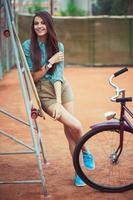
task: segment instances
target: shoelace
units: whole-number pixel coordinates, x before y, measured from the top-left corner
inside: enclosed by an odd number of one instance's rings
[[[87,160],[92,159],[93,158],[91,154],[87,154],[85,155],[84,153],[83,157]]]

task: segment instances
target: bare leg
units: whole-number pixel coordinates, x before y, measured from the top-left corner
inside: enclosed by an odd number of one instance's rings
[[[61,117],[57,120],[59,121],[64,125],[64,129],[65,133],[66,136],[68,141],[71,154],[72,154],[76,144],[78,142],[82,135],[82,127],[80,122],[72,115],[73,113],[73,102],[69,102],[67,103],[62,106],[61,107]],[[54,105],[52,105],[48,107],[47,112],[51,117],[52,115],[52,113]],[[83,146],[83,150],[86,151],[86,148],[84,147]]]
[[[70,152],[72,157],[72,155],[76,145],[81,137],[82,137],[82,128],[81,124],[73,115],[73,102],[69,102],[61,106],[61,115],[59,119],[57,120],[60,121],[64,126],[64,130],[66,137],[68,141]],[[76,186],[84,186],[86,185],[75,172],[75,175],[74,182]],[[54,105],[52,105],[48,107],[47,112],[50,116],[52,116]],[[87,151],[87,150],[84,145],[82,148],[82,151]]]
[[[69,144],[69,148],[72,156],[73,154],[73,152],[75,148],[76,143],[73,137],[72,136],[72,131],[68,126],[64,125],[64,131]],[[72,100],[71,102],[69,102],[65,104],[63,104],[64,108],[70,113],[73,115],[74,113],[74,108]]]
[[[64,125],[64,130],[67,140],[68,140],[69,148],[71,155],[73,155],[73,153],[75,146],[75,142],[72,138],[71,136],[71,132],[70,128]]]

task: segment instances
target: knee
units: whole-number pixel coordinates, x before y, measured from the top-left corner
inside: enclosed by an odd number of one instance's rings
[[[79,134],[83,133],[82,132],[82,126],[80,122],[79,121],[75,124],[74,129],[74,131]]]
[[[78,120],[77,122],[73,124],[74,125],[70,127],[65,125],[64,124],[64,129],[65,133],[69,133],[69,134],[73,133],[80,134],[82,133],[82,126],[80,122]]]

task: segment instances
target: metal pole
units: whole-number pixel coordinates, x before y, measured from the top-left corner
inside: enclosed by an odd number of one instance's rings
[[[46,186],[46,182],[44,176],[42,167],[41,162],[40,154],[38,146],[36,139],[35,133],[31,117],[31,111],[29,107],[29,102],[27,98],[27,92],[26,94],[24,79],[23,74],[21,70],[20,61],[20,56],[18,52],[18,48],[15,40],[13,28],[14,23],[13,18],[12,11],[11,9],[9,0],[5,1],[4,2],[4,6],[7,17],[8,24],[11,36],[12,44],[15,55],[16,61],[18,72],[21,88],[24,101],[27,114],[30,127],[30,128],[32,139],[34,146],[36,155],[37,163],[39,171],[41,181],[43,188],[44,194],[47,195],[48,195],[47,189]]]
[[[50,0],[50,12],[52,16],[53,14],[53,0]]]

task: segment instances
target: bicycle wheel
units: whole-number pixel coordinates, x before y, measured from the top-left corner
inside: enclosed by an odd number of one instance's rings
[[[86,133],[81,139],[77,145],[74,152],[73,157],[73,161],[75,169],[77,173],[86,184],[92,186],[92,187],[101,191],[108,192],[123,192],[128,190],[133,189],[133,138],[133,134],[125,129],[124,134],[124,143],[123,150],[119,158],[117,163],[114,164],[112,161],[112,157],[119,144],[119,126],[116,126],[118,127],[112,125],[111,127],[103,127],[105,126],[95,129],[93,129]],[[83,146],[84,145],[90,150],[94,157],[95,161],[95,169],[93,170],[86,170],[83,165],[83,162],[81,158],[81,150]]]

